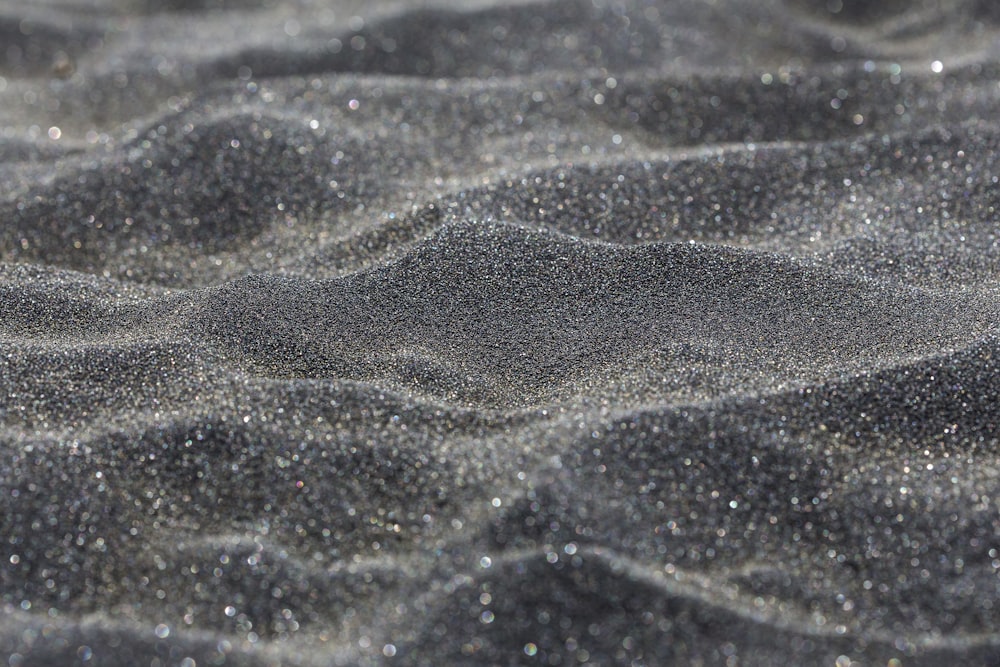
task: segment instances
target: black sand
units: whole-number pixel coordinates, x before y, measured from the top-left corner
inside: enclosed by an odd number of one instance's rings
[[[858,0],[447,2],[51,0],[0,6],[0,656],[10,665],[907,665],[1000,664],[1000,460],[998,425],[1000,288],[1000,9],[985,0],[862,3]]]

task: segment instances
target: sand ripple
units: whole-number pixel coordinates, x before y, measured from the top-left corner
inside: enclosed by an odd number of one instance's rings
[[[270,1],[52,2],[0,9],[0,537],[0,652],[11,665],[704,664],[886,664],[992,664],[1000,659],[996,525],[998,344],[998,13],[992,2],[710,2],[315,3]]]

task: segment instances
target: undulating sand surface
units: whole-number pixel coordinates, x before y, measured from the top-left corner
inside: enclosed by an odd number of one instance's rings
[[[0,5],[0,664],[24,666],[395,665],[1000,665],[1000,5],[990,0],[562,0],[540,1],[48,0]]]

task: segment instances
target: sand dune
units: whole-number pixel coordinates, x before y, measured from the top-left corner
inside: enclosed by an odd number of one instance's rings
[[[995,664],[1000,658],[997,518],[998,201],[1000,15],[992,2],[603,1],[490,2],[122,1],[0,4],[0,559],[0,654],[10,665],[340,665]]]

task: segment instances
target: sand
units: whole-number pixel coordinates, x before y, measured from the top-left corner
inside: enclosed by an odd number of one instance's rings
[[[0,659],[13,667],[35,665],[907,665],[988,665],[1000,663],[999,441],[1000,260],[1000,13],[991,1],[587,0],[363,3],[346,0],[49,0],[0,4]]]

